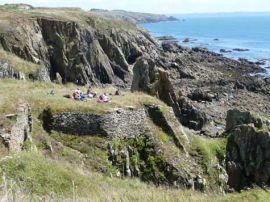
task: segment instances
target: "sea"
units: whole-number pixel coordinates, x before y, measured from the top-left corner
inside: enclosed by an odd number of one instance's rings
[[[154,37],[163,36],[172,36],[178,39],[180,45],[190,47],[200,47],[207,48],[212,51],[219,53],[222,48],[227,53],[222,53],[224,56],[235,59],[244,58],[257,63],[259,61],[266,64],[259,64],[266,69],[266,75],[270,75],[270,13],[220,13],[218,14],[185,14],[173,15],[180,20],[178,21],[169,21],[165,22],[141,24],[141,26],[150,32]],[[232,49],[248,49],[248,51],[236,51]],[[188,38],[190,42],[184,43],[183,41]]]

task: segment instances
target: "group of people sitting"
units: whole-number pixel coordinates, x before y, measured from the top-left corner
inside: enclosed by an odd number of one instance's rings
[[[87,91],[87,93],[83,93],[79,88],[73,91],[72,93],[72,97],[74,100],[81,101],[87,101],[87,99],[92,99],[97,97],[97,93],[90,88],[92,87],[89,87]],[[106,103],[110,101],[110,98],[108,93],[105,93],[101,95],[98,98],[98,102],[101,103]],[[121,93],[119,89],[117,89],[115,93],[116,96],[120,96],[121,94]]]

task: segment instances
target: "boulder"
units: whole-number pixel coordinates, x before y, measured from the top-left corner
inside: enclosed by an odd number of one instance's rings
[[[242,90],[246,88],[246,87],[242,82],[238,81],[236,81],[234,87],[234,89],[238,90],[236,89],[242,89]]]
[[[132,92],[138,91],[142,91],[149,94],[154,96],[155,95],[157,94],[158,78],[158,71],[156,66],[153,60],[152,60],[148,58],[142,57],[138,59],[133,68],[133,79],[131,89]]]
[[[237,110],[232,110],[228,112],[227,119],[227,129],[230,130],[227,146],[226,165],[227,172],[229,177],[228,181],[228,185],[236,190],[240,190],[253,184],[256,184],[260,186],[270,185],[270,137],[269,126],[264,123],[263,119],[254,118],[250,112],[241,112]]]
[[[176,53],[182,50],[182,48],[176,43],[164,43],[163,41],[162,46],[163,50],[166,52],[172,52]]]
[[[187,127],[194,130],[199,131],[205,126],[208,121],[206,114],[197,109],[196,107],[192,105],[193,104],[186,99],[187,98],[183,98],[178,100],[178,104],[179,106],[180,112],[178,116],[180,119],[182,124]]]
[[[161,42],[165,44],[177,43],[176,44],[178,43],[178,39],[172,36],[160,36],[162,37],[157,37],[156,39]]]
[[[249,49],[243,48],[234,48],[233,51],[243,52],[248,51],[249,51]]]
[[[221,49],[220,48],[220,53],[231,53],[232,51],[231,50]]]
[[[231,133],[230,139],[227,146],[227,156],[226,158],[227,170],[229,177],[228,185],[233,188],[236,190],[239,190],[245,187],[250,186],[255,183],[260,186],[266,185],[270,185],[270,149],[270,135],[269,131],[260,130],[252,125],[241,125],[234,129]]]
[[[201,101],[211,102],[212,102],[212,101],[214,98],[214,96],[205,91],[204,91],[200,89],[197,89],[188,94],[188,98],[194,101],[203,102]]]
[[[257,116],[258,115],[253,114],[250,112],[242,112],[236,109],[232,109],[234,110],[230,110],[227,112],[226,123],[226,131],[229,131],[240,125],[253,123],[257,128],[262,128],[263,124],[263,122],[262,118]]]
[[[194,180],[194,186],[195,190],[202,191],[202,192],[206,190],[206,181],[201,175],[197,175]]]
[[[183,125],[195,130],[200,130],[206,124],[207,120],[206,115],[197,109],[189,102],[185,98],[179,99],[174,90],[174,88],[170,78],[169,72],[162,68],[158,68],[155,63],[151,60],[147,58],[140,58],[136,63],[133,70],[134,74],[132,86],[131,91],[141,91],[149,94],[158,98],[164,102],[173,109],[175,115]]]
[[[3,78],[13,78],[14,76],[14,70],[13,66],[7,63],[8,62],[0,61],[0,79]]]

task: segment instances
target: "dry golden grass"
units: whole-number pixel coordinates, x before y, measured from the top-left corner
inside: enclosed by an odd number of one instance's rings
[[[76,101],[72,99],[68,99],[63,97],[65,95],[71,95],[74,89],[79,87],[73,84],[63,85],[58,85],[51,83],[45,83],[24,81],[24,82],[15,80],[5,79],[0,81],[0,114],[4,114],[14,112],[18,104],[22,102],[28,102],[34,110],[41,110],[49,105],[54,112],[73,111],[79,111],[99,113],[103,113],[108,111],[114,108],[126,108],[132,106],[136,108],[143,106],[145,104],[157,104],[164,105],[163,103],[155,98],[142,93],[136,93],[124,92],[122,96],[110,96],[111,101],[108,103],[101,104],[97,102],[97,98],[89,100],[86,102]],[[112,87],[108,87],[103,89],[98,88],[94,89],[97,93],[99,95],[105,92],[114,94],[116,89]],[[49,95],[51,90],[54,90],[56,94],[54,95]],[[79,88],[84,92],[86,92],[86,87]]]
[[[1,61],[5,61],[13,66],[14,70],[18,72],[20,71],[25,73],[26,75],[32,73],[36,73],[37,70],[41,68],[41,65],[39,65],[29,62],[18,57],[13,54],[10,53],[0,49],[0,59]],[[1,25],[1,21],[0,23]]]
[[[40,200],[44,197],[36,196],[35,189],[39,188],[39,193],[46,193],[51,191],[58,190],[58,186],[62,186],[62,182],[55,180],[51,181],[51,186],[43,186],[47,189],[45,191],[39,184],[39,180],[43,182],[49,179],[45,176],[52,177],[51,173],[60,176],[54,176],[65,183],[66,192],[61,194],[53,194],[50,196],[44,196],[46,200],[50,200],[81,201],[169,201],[251,201],[268,201],[270,196],[269,193],[262,190],[253,190],[249,192],[230,194],[225,196],[213,193],[200,193],[192,191],[163,188],[147,184],[134,179],[123,179],[107,177],[92,171],[80,169],[76,166],[69,165],[61,160],[51,160],[35,153],[19,154],[19,158],[6,164],[2,162],[3,168],[7,169],[6,174],[9,172],[10,176],[7,176],[18,186],[9,187],[0,195],[5,199],[11,199],[15,197],[21,201]],[[111,102],[106,104],[99,104],[96,99],[88,102],[80,102],[64,98],[63,94],[71,94],[72,89],[74,89],[78,86],[71,84],[65,86],[52,84],[53,83],[25,82],[6,79],[0,81],[0,114],[2,114],[14,112],[18,103],[25,101],[29,102],[34,110],[39,112],[47,106],[51,106],[56,111],[76,110],[102,113],[115,107],[123,107],[130,106],[139,107],[146,103],[164,104],[156,99],[144,94],[125,92],[125,96],[113,97]],[[112,87],[108,87],[104,89],[94,89],[99,93],[107,92],[112,93],[116,90]],[[23,183],[29,183],[34,190],[31,192],[17,192],[27,186]],[[39,173],[42,168],[50,169],[49,173],[45,170],[41,171],[46,178],[41,177]],[[56,90],[56,95],[52,96],[47,94],[52,89]],[[72,190],[73,183],[77,184]],[[19,184],[15,181],[19,179]],[[26,170],[17,170],[22,168]],[[85,91],[87,89],[81,88]]]
[[[38,17],[44,17],[53,18],[66,21],[70,21],[78,23],[80,26],[89,28],[89,25],[101,31],[113,28],[117,30],[127,30],[135,33],[140,29],[135,24],[127,21],[121,21],[106,19],[94,14],[87,11],[79,10],[67,9],[39,8],[27,10],[20,10],[12,8],[5,8],[0,6],[0,20],[8,19],[12,18],[17,19],[28,19]]]

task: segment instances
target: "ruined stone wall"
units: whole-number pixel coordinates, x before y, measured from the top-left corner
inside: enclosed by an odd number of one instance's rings
[[[23,143],[27,140],[31,140],[30,134],[32,131],[32,122],[31,109],[28,104],[21,104],[17,109],[16,117],[16,121],[15,125],[12,126],[10,133],[0,133],[1,138],[2,137],[8,148],[11,151],[17,152],[22,150]]]
[[[110,139],[135,137],[133,136],[137,135],[142,134],[148,130],[146,114],[144,109],[134,110],[136,109],[126,109],[128,110],[120,109],[114,109],[116,110],[101,115],[88,113],[78,112],[66,112],[59,115],[56,115],[53,117],[52,130],[59,131],[67,134],[90,135],[99,135],[104,136]]]

